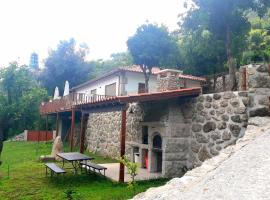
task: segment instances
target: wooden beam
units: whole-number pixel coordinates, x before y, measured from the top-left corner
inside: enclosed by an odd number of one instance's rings
[[[46,116],[46,129],[45,136],[45,140],[47,143],[47,139],[48,129],[48,113]]]
[[[127,107],[126,105],[122,107],[121,120],[121,134],[120,139],[121,137],[120,146],[120,153],[121,159],[125,154],[125,148],[126,132],[126,115]],[[124,182],[124,164],[122,163],[120,163],[119,174],[119,182]]]
[[[83,153],[85,149],[84,142],[85,144],[85,136],[87,125],[88,119],[88,115],[85,115],[82,111],[81,122],[81,126],[80,141],[80,153]]]
[[[59,132],[59,114],[57,111],[56,122],[56,138],[58,136]]]
[[[70,140],[70,150],[72,153],[73,149],[73,141],[74,137],[75,123],[75,109],[73,108],[71,112],[72,113],[71,120],[71,128],[70,137],[71,135]]]

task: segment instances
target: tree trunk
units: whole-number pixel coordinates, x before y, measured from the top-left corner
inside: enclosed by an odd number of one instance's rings
[[[145,79],[145,93],[148,93],[149,91],[149,81],[151,73],[151,68],[149,68],[145,65],[140,65],[141,70],[142,69]]]
[[[231,31],[229,26],[227,26],[226,35],[226,41],[227,57],[227,62],[229,69],[229,73],[230,83],[229,88],[230,86],[230,90],[236,90],[236,70],[232,53],[232,40]]]
[[[3,143],[4,139],[3,131],[4,130],[0,129],[0,157],[1,159],[1,155],[3,147]],[[0,164],[1,166],[2,162],[0,159]]]

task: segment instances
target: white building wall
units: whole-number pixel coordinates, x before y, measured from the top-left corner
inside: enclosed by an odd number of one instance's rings
[[[144,73],[138,73],[126,72],[127,84],[125,85],[125,89],[128,95],[129,94],[137,94],[138,92],[138,84],[141,83],[145,83]],[[157,76],[153,75],[152,75],[149,80],[149,92],[156,92],[157,90]]]
[[[120,94],[119,93],[119,75],[113,74],[113,75],[106,77],[103,78],[87,85],[82,87],[75,90],[78,93],[84,93],[88,95],[90,95],[92,90],[96,89],[97,90],[96,94],[101,95],[105,95],[105,86],[108,85],[115,83],[116,83],[116,95]]]

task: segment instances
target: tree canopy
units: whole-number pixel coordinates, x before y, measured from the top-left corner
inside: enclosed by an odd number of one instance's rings
[[[86,55],[88,54],[89,50],[86,44],[80,45],[78,49],[76,49],[76,43],[74,39],[71,39],[67,41],[64,40],[59,43],[56,50],[51,50],[48,57],[45,61],[45,68],[41,74],[40,79],[43,85],[48,91],[50,95],[52,95],[56,86],[58,86],[61,93],[63,92],[64,85],[66,80],[68,80],[71,86],[75,86],[79,84],[84,82],[90,78],[91,69],[91,65],[85,60]]]
[[[168,67],[177,65],[179,53],[179,49],[175,38],[170,34],[165,26],[160,26],[153,24],[144,24],[138,27],[136,32],[133,36],[128,39],[127,43],[128,49],[133,59],[134,64],[139,65],[143,71],[145,75],[145,81],[146,91],[148,91],[148,83],[149,77],[151,73],[152,67],[157,66],[161,67],[164,66]]]
[[[260,17],[265,14],[270,4],[270,2],[266,0],[228,0],[224,1],[208,0],[193,0],[193,6],[189,11],[184,17],[182,23],[180,23],[181,27],[181,33],[187,35],[191,35],[195,34],[199,31],[203,31],[206,30],[213,34],[213,38],[226,48],[227,64],[231,80],[231,89],[235,89],[236,83],[235,72],[236,68],[236,64],[235,59],[241,57],[242,53],[246,46],[246,37],[250,29],[250,24],[248,20],[247,13],[252,10],[257,13]],[[240,59],[237,59],[238,62]]]

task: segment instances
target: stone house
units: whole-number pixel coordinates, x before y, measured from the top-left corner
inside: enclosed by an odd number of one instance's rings
[[[75,119],[77,115],[80,122],[80,139],[81,149],[87,148],[87,150],[111,157],[117,157],[124,152],[132,160],[139,163],[141,167],[146,168],[150,172],[159,172],[168,177],[181,176],[186,170],[201,164],[205,160],[218,154],[220,150],[227,146],[235,143],[237,139],[243,136],[247,123],[248,117],[255,113],[269,114],[268,108],[269,104],[268,96],[264,92],[269,90],[270,79],[268,73],[268,67],[263,65],[245,66],[244,74],[240,75],[241,91],[210,94],[201,94],[201,85],[203,79],[193,76],[183,75],[180,71],[172,70],[161,70],[155,73],[156,81],[156,90],[149,93],[129,94],[128,95],[103,97],[84,99],[78,102],[78,96],[73,97],[72,103],[61,104],[60,100],[44,104],[40,107],[41,114],[58,115],[57,119],[63,119],[63,115],[71,114],[71,138],[73,138]],[[81,86],[72,90],[79,91]],[[57,129],[59,133],[60,124]]]

